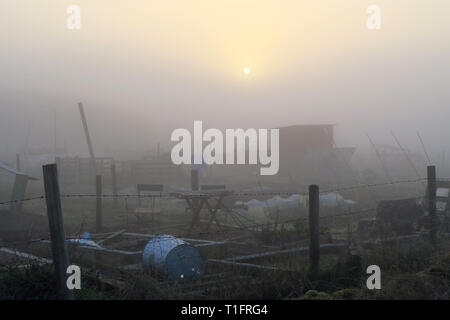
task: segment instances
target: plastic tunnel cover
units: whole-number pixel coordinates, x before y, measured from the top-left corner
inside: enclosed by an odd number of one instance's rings
[[[201,276],[203,273],[203,260],[198,250],[186,244],[183,244],[178,246],[171,250],[167,256],[166,261],[166,265],[169,278],[173,280],[186,280]]]

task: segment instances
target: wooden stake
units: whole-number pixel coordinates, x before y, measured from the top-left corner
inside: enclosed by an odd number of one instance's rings
[[[428,210],[430,218],[431,226],[430,235],[430,239],[433,244],[436,242],[437,233],[436,216],[436,173],[435,166],[429,166],[427,167],[428,201]]]
[[[98,233],[102,232],[102,178],[99,174],[96,177],[96,232]]]
[[[28,176],[26,175],[20,174],[16,174],[13,189],[12,198],[11,196],[11,201],[15,201],[16,202],[11,202],[10,207],[10,211],[12,215],[16,215],[20,214],[22,206],[22,199],[26,198],[25,197],[25,194],[28,181]]]
[[[86,139],[88,146],[89,151],[91,160],[91,165],[94,172],[95,175],[97,171],[96,168],[96,162],[93,148],[90,136],[86,118],[85,115],[83,105],[80,101],[78,104],[80,114],[82,121],[83,126]]]
[[[314,279],[318,277],[319,270],[320,256],[319,231],[319,186],[315,185],[309,185],[309,214],[310,248],[309,252],[310,254],[310,262],[309,269],[310,277]]]
[[[199,189],[199,171],[196,169],[191,169],[191,190],[194,191],[198,191]],[[192,210],[194,219],[193,222],[194,224],[194,222],[196,215],[195,213],[197,209],[202,203],[202,202],[197,199],[193,199],[192,201],[192,205],[193,209]],[[193,224],[192,224],[190,228],[189,229],[189,234],[190,234]]]
[[[191,172],[191,190],[194,191],[198,191],[199,189],[199,173],[197,169],[192,169]]]
[[[116,168],[114,163],[112,163],[111,166],[112,187],[113,191],[114,201],[114,207],[118,208],[118,201],[117,194],[118,196],[117,185],[116,172]]]
[[[55,157],[55,164],[57,168],[57,173],[59,170],[59,173],[57,174],[59,174],[57,178],[58,178],[58,181],[62,179],[61,178],[60,174],[62,171],[61,162],[61,158],[59,157]]]
[[[19,173],[21,171],[20,158],[20,154],[16,154],[16,169]]]
[[[73,292],[67,288],[67,267],[69,266],[69,262],[64,230],[59,188],[57,176],[57,169],[56,164],[43,165],[43,173],[46,198],[47,212],[48,216],[51,241],[51,245],[57,283],[58,295],[59,299],[69,300],[74,299]]]

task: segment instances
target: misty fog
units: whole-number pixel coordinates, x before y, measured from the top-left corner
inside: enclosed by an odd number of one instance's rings
[[[403,147],[424,154],[416,133],[421,135],[428,151],[435,159],[450,151],[450,145],[442,137],[450,135],[448,124],[450,94],[448,90],[450,58],[450,25],[445,15],[449,8],[448,1],[435,1],[431,12],[423,1],[379,1],[383,9],[383,28],[373,33],[365,28],[366,6],[358,1],[331,1],[326,4],[300,4],[296,1],[287,1],[281,5],[263,1],[230,1],[222,5],[201,1],[195,4],[183,2],[176,6],[140,1],[113,3],[106,1],[79,1],[83,19],[81,30],[68,30],[65,25],[67,3],[47,1],[36,2],[8,0],[1,3],[0,62],[2,76],[0,80],[0,143],[1,161],[12,162],[17,152],[32,147],[64,148],[72,155],[89,156],[77,108],[79,100],[84,103],[95,151],[98,155],[124,157],[131,151],[144,153],[155,148],[158,141],[165,150],[170,149],[170,132],[176,128],[192,128],[193,120],[201,120],[210,128],[270,128],[299,124],[335,123],[335,141],[337,146],[356,146],[359,152],[372,152],[367,134],[378,144],[397,145],[390,131],[397,136]],[[252,76],[245,80],[239,73],[246,64],[252,68]]]

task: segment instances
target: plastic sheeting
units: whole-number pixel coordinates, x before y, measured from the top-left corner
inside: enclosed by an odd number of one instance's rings
[[[255,207],[280,208],[280,209],[285,208],[299,207],[300,206],[306,207],[308,203],[308,196],[302,196],[297,194],[293,194],[287,198],[280,197],[278,195],[272,198],[265,200],[261,200],[253,199],[247,202],[237,201],[236,206],[242,207],[242,206],[250,208]],[[344,205],[351,205],[357,203],[352,200],[347,200],[342,197],[339,193],[334,192],[330,192],[325,194],[319,195],[320,206],[333,207]]]

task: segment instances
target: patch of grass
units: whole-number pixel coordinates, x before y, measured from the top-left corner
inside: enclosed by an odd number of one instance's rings
[[[332,300],[333,298],[331,295],[325,292],[323,292],[315,290],[309,290],[299,299],[302,300]]]
[[[38,299],[56,299],[56,282],[54,278],[53,270],[46,266],[44,267],[32,266],[29,268],[12,268],[7,271],[0,274],[0,299],[7,300],[11,299],[15,300]]]
[[[33,265],[26,268],[9,268],[0,272],[0,300],[57,300],[56,283],[53,267],[48,265],[42,266]],[[73,291],[76,299],[101,299],[110,298],[106,294],[101,292],[93,285],[94,281],[90,276],[82,272],[82,289]]]

